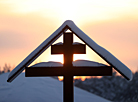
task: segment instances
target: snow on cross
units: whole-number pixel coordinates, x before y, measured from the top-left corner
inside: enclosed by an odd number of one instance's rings
[[[37,71],[42,72],[37,69],[37,67],[27,67],[40,55],[50,46],[54,46],[55,45],[51,45],[63,34],[64,35],[70,35],[74,34],[79,38],[87,45],[96,53],[107,62],[110,66],[103,65],[101,66],[96,67],[92,65],[91,68],[94,67],[95,70],[98,70],[98,68],[101,68],[98,73],[97,75],[101,75],[100,71],[102,71],[104,76],[103,68],[104,69],[105,67],[107,72],[105,75],[111,75],[111,70],[109,69],[113,69],[111,67],[115,68],[119,73],[127,79],[130,80],[132,79],[132,74],[131,70],[120,61],[114,56],[109,52],[97,44],[89,37],[76,26],[73,22],[74,21],[67,20],[50,36],[41,44],[18,65],[13,71],[9,74],[8,79],[7,81],[9,82],[13,81],[26,67],[26,77],[27,75],[27,69],[29,72],[29,70],[33,72],[34,71],[39,72]],[[74,71],[75,69],[74,64],[72,64],[72,57],[69,57],[70,55],[71,56],[75,53],[85,53],[85,45],[81,44],[79,44],[80,50],[75,50],[72,45],[73,45],[73,43],[72,41],[68,41],[67,44],[72,50],[69,51],[65,50],[64,51],[65,47],[62,48],[60,44],[56,45],[55,46],[55,47],[60,46],[63,51],[55,51],[55,53],[63,53],[65,54],[63,55],[68,57],[67,59],[64,57],[65,61],[66,64],[62,66],[72,67]],[[71,34],[67,34],[65,33],[68,29],[72,32]],[[57,74],[61,74],[63,75],[65,71],[56,71],[60,73]],[[86,74],[86,75],[90,74],[91,76],[92,71],[88,71],[90,72]],[[45,69],[41,67],[41,70],[45,70]],[[81,73],[80,72],[79,75],[84,75]],[[79,68],[81,70],[80,66],[78,64]],[[67,74],[68,71],[67,70],[65,74]],[[34,73],[34,76],[36,76],[36,73]],[[72,81],[72,79],[70,78],[68,79]],[[57,70],[56,68],[52,67],[53,68]],[[78,73],[74,73],[74,74],[78,74]],[[54,47],[51,48],[55,49]],[[69,53],[69,56],[68,56],[68,52]],[[87,69],[91,70],[90,68]],[[50,69],[48,70],[49,72],[50,70]],[[86,67],[88,66],[83,66]],[[40,76],[42,76],[41,74]],[[71,38],[72,40],[72,37]],[[63,44],[64,46],[64,43]],[[70,43],[72,44],[69,44]],[[78,52],[75,52],[76,51]],[[29,77],[29,74],[28,75]]]

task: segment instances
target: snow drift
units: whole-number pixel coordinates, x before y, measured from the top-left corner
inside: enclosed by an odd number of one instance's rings
[[[49,77],[25,77],[25,73],[20,73],[22,74],[11,83],[9,83],[7,82],[7,78],[9,73],[5,73],[5,74],[0,75],[0,102],[63,102],[63,83],[53,78]],[[109,102],[109,101],[105,99],[95,95],[83,90],[76,87],[74,87],[74,102]]]

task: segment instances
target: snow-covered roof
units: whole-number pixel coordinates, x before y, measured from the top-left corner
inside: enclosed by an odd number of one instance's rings
[[[52,34],[41,44],[31,53],[18,65],[15,67],[13,71],[9,74],[8,78],[8,82],[10,82],[16,78],[25,68],[26,67],[28,66],[40,55],[60,37],[63,33],[64,32],[69,29],[71,31],[86,44],[96,53],[102,58],[109,64],[113,67],[121,74],[127,79],[130,80],[132,79],[132,73],[130,69],[120,61],[113,55],[108,51],[102,47],[100,46],[95,42],[81,30],[75,25],[73,21],[69,20],[66,21]]]

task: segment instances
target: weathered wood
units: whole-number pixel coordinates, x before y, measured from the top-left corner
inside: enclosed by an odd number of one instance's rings
[[[74,54],[86,54],[86,45],[84,44],[75,44],[71,45],[74,47],[72,49],[73,53]],[[59,45],[51,45],[51,54],[64,54],[63,49],[63,44]]]
[[[75,44],[77,45],[73,45],[73,54],[86,54],[86,45],[84,44]]]
[[[25,76],[28,77],[37,77],[50,76],[63,76],[63,71],[64,73],[63,68],[64,67],[26,67],[25,70]]]
[[[112,67],[111,66],[107,66],[93,67],[89,67],[85,66],[87,67],[73,67],[73,76],[111,76],[112,74]]]
[[[83,66],[85,67],[74,67],[70,68],[58,67],[26,67],[25,72],[25,76],[28,77],[36,77],[51,76],[65,76],[66,74],[71,75],[72,73],[72,76],[111,76],[112,74],[112,68],[111,66],[107,66],[93,67]]]

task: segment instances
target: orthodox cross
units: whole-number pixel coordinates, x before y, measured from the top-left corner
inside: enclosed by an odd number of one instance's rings
[[[59,43],[60,44],[51,45],[51,54],[63,54],[64,56],[64,62],[63,67],[31,67],[33,68],[26,67],[26,77],[36,77],[53,76],[64,76],[63,84],[64,98],[64,102],[74,102],[74,91],[73,80],[73,76],[107,76],[112,75],[112,67],[110,66],[100,66],[93,67],[83,66],[73,66],[72,61],[73,63],[73,54],[86,54],[86,45],[84,44],[76,43],[78,44],[73,43],[73,33],[71,32],[69,33],[64,33],[63,36],[63,44]]]

